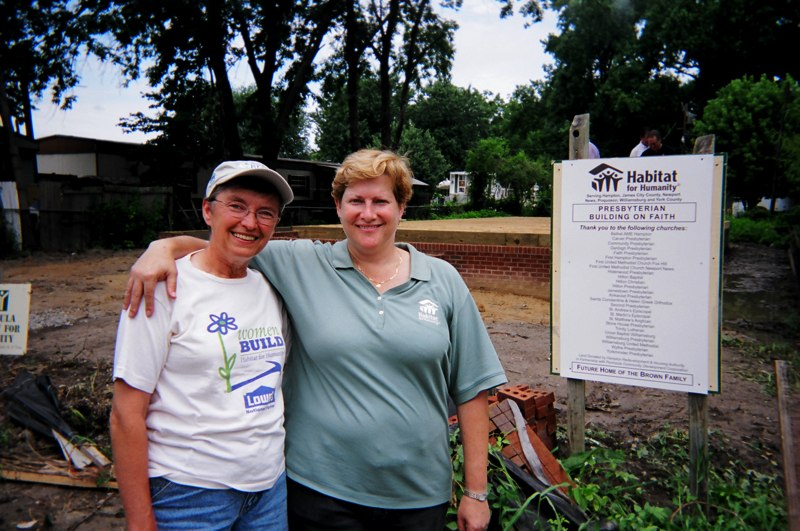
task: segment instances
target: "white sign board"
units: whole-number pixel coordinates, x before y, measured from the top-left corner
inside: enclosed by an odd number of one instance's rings
[[[27,346],[30,302],[31,284],[0,284],[0,355],[21,355],[27,353]]]
[[[722,158],[711,155],[575,160],[557,164],[554,179],[553,248],[553,341],[552,372],[571,378],[700,393],[719,390],[719,341],[722,204]]]

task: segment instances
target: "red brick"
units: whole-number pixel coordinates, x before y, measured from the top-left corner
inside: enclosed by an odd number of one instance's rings
[[[543,406],[536,408],[536,418],[547,418],[550,414],[554,412],[555,410],[554,402],[551,402]]]
[[[537,403],[536,405],[537,396],[535,392],[529,389],[521,389],[517,387],[513,388],[505,388],[498,391],[498,395],[515,401],[519,406],[525,418],[535,418]]]

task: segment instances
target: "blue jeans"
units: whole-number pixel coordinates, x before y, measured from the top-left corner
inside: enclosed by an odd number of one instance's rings
[[[284,472],[272,488],[257,492],[244,492],[231,489],[208,489],[177,484],[163,478],[150,478],[150,485],[152,504],[159,530],[257,530],[284,531],[288,529],[286,502],[286,476]]]

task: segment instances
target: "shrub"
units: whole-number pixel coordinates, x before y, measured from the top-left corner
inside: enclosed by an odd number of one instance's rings
[[[20,245],[15,233],[7,222],[3,211],[0,209],[0,256],[5,257],[15,256],[20,250]]]
[[[148,243],[156,239],[159,231],[164,230],[167,226],[163,209],[147,209],[143,207],[140,201],[135,199],[129,202],[117,201],[96,205],[92,210],[92,218],[94,222],[92,228],[91,241],[92,245],[113,249],[145,247]]]
[[[758,207],[747,211],[743,215],[730,219],[730,241],[734,243],[753,243],[788,248],[792,230],[796,230],[800,223],[800,207],[796,207],[788,211],[771,214],[764,208]]]

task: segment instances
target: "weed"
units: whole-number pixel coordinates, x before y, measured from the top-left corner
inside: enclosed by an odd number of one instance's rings
[[[7,424],[3,423],[4,424],[0,424],[0,449],[4,450],[3,453],[5,453],[5,450],[11,446],[12,441],[13,437],[10,428]]]
[[[688,483],[688,435],[684,430],[667,427],[648,439],[637,444],[636,454],[647,456],[647,479],[642,479],[643,473],[633,473],[638,457],[631,456],[628,442],[624,450],[599,446],[565,460],[564,465],[578,484],[571,494],[591,517],[613,520],[623,529],[690,529],[694,530],[729,529],[775,529],[785,527],[786,523],[782,490],[777,476],[769,476],[749,469],[735,461],[711,461],[708,480],[708,502],[704,503],[691,495]],[[710,449],[714,455],[729,455],[719,442]],[[666,502],[655,502],[662,497]]]
[[[525,521],[528,528],[533,525],[537,528],[561,530],[570,528],[568,520],[558,511],[548,496],[557,486],[526,496],[506,467],[501,456],[502,448],[509,443],[502,437],[497,437],[494,443],[489,445],[488,500],[493,516],[491,529],[513,530],[518,522]],[[450,435],[451,457],[453,468],[453,490],[447,514],[446,529],[457,529],[457,515],[458,505],[464,490],[463,448],[460,443],[458,428]]]
[[[501,217],[508,217],[507,213],[497,211],[488,209],[483,210],[459,212],[452,212],[448,214],[441,214],[431,213],[431,219],[437,220],[448,219],[471,219],[478,218]]]
[[[800,352],[789,343],[773,343],[765,344],[753,341],[744,341],[740,339],[727,339],[723,336],[723,345],[740,351],[747,359],[754,360],[762,364],[758,369],[744,368],[736,371],[737,376],[743,379],[756,382],[761,385],[768,396],[775,397],[777,393],[774,370],[772,364],[774,360],[785,360],[789,366],[787,372],[790,388],[794,391],[800,390]]]

